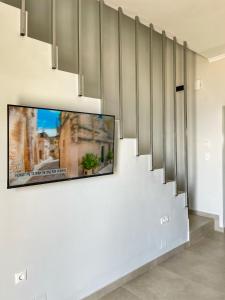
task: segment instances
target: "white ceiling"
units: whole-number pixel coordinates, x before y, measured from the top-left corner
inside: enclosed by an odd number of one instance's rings
[[[133,16],[138,15],[145,24],[153,23],[158,30],[166,30],[167,34],[176,36],[181,41],[186,40],[190,48],[210,59],[217,57],[222,57],[225,53],[225,0],[105,0],[106,3],[115,8],[121,6],[126,14]]]

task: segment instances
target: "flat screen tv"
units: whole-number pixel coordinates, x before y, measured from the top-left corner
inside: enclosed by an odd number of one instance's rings
[[[8,105],[8,188],[13,188],[82,178],[113,174],[114,156],[114,142],[115,120],[115,116],[50,109],[12,105]]]

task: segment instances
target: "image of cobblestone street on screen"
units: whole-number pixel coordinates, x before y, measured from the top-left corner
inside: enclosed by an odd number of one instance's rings
[[[21,186],[26,185],[90,176],[109,174],[113,172],[113,165],[114,155],[113,151],[114,137],[114,118],[110,116],[60,111],[16,106],[9,106],[9,187]]]

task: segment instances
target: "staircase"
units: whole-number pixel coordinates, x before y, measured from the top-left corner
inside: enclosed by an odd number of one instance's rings
[[[120,124],[120,139],[136,139],[136,156],[150,156],[149,172],[157,170],[162,170],[162,184],[174,183],[174,195],[185,194],[187,207],[189,198],[188,177],[188,95],[193,92],[193,84],[194,80],[192,63],[195,54],[184,45],[180,45],[175,37],[172,41],[164,32],[160,33],[155,30],[153,25],[147,26],[141,23],[138,17],[134,19],[126,15],[121,8],[116,10],[108,6],[101,0],[66,0],[6,0],[2,2],[21,9],[21,34],[48,43],[52,45],[52,68],[79,75],[79,95],[91,98],[101,99],[101,112],[115,115]]]
[[[3,236],[1,264],[6,271],[2,277],[3,287],[0,291],[0,299],[32,299],[35,293],[45,292],[48,285],[48,298],[56,300],[67,299],[81,299],[107,284],[132,271],[183,244],[187,241],[188,219],[184,193],[177,196],[173,170],[174,166],[173,135],[173,126],[167,126],[167,172],[170,176],[164,185],[164,175],[163,164],[152,166],[152,154],[143,144],[145,135],[150,135],[147,146],[151,146],[152,137],[149,130],[150,118],[150,101],[146,101],[149,111],[145,110],[143,91],[144,87],[140,87],[139,98],[140,129],[139,134],[139,156],[137,156],[137,144],[136,133],[127,124],[133,125],[132,117],[136,118],[136,110],[131,113],[127,97],[123,102],[124,128],[119,121],[121,109],[120,97],[115,98],[113,93],[126,96],[128,92],[128,78],[122,78],[126,83],[126,89],[121,83],[117,89],[120,76],[116,73],[125,74],[124,69],[111,61],[104,51],[114,77],[113,85],[109,85],[111,76],[104,76],[104,85],[109,87],[104,92],[104,110],[112,111],[117,108],[117,135],[124,133],[124,139],[116,139],[115,175],[79,182],[49,185],[44,188],[13,190],[2,188],[0,198],[4,233],[7,237]],[[6,107],[7,103],[59,108],[100,113],[100,99],[78,96],[78,75],[71,72],[63,72],[58,61],[58,69],[52,71],[51,64],[52,45],[34,38],[20,37],[20,9],[0,3],[1,12],[0,25],[2,35],[1,52],[1,80],[4,84],[1,90],[0,112],[2,123],[1,145],[7,145],[7,133]],[[18,266],[18,271],[31,263],[32,274],[27,285],[18,289],[14,286],[13,276]],[[6,167],[7,147],[3,146],[1,160],[2,169],[0,176],[4,188],[6,181]],[[170,223],[163,225],[159,224],[162,216],[170,216]],[[173,105],[165,121],[169,123],[173,121]],[[166,86],[171,89],[168,98],[173,103],[173,85]],[[107,43],[112,43],[111,51],[117,48],[109,34]],[[159,134],[157,126],[153,129],[155,143]],[[18,240],[20,246],[16,256],[8,249],[18,249]],[[170,45],[170,58],[173,53],[173,40]],[[119,12],[109,9],[109,13],[116,16]],[[21,236],[28,240],[28,246],[21,241]],[[140,69],[144,70],[144,62],[140,60]],[[111,29],[116,38],[117,33],[112,25]],[[62,216],[65,220],[64,224],[58,221]],[[8,224],[10,219],[10,230],[4,230]],[[104,251],[90,251],[90,248],[100,249]],[[139,43],[139,47],[145,42],[143,37]],[[84,92],[88,91],[84,80]],[[115,260],[116,266],[108,265]],[[45,249],[51,242],[52,248]],[[134,22],[128,16],[127,22]],[[60,269],[60,276],[54,276]],[[115,25],[114,19],[107,18]],[[58,47],[58,59],[61,47]],[[142,78],[140,85],[145,84]],[[60,238],[61,246],[57,247]],[[140,116],[146,112],[145,118]],[[18,220],[22,220],[18,228]],[[124,262],[125,256],[129,262]],[[172,82],[173,78],[166,79]],[[25,30],[28,34],[29,27]],[[173,64],[167,57],[167,61]],[[146,133],[142,133],[145,127]]]

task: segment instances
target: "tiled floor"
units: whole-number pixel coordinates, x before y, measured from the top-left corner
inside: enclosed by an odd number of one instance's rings
[[[208,218],[194,215],[189,215],[190,229],[191,232],[193,232],[203,227],[209,223],[213,223],[213,220]]]
[[[203,239],[181,253],[173,257],[136,279],[132,281],[108,295],[102,298],[102,300],[176,300],[225,300],[225,235],[220,233],[212,232]]]

